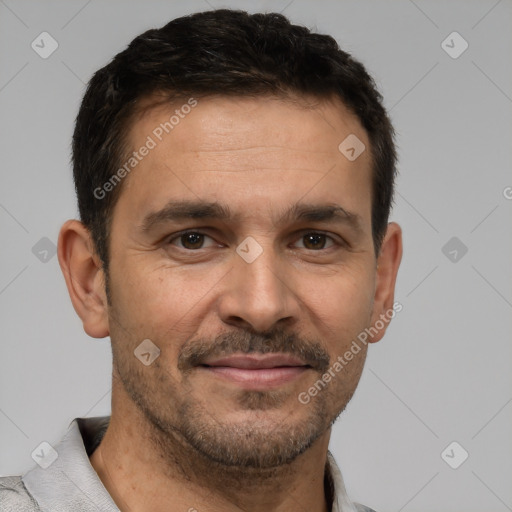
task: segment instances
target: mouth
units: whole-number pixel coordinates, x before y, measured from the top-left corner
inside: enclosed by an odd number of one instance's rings
[[[236,354],[206,361],[198,367],[213,376],[241,385],[246,388],[270,388],[283,385],[296,379],[312,367],[297,357],[287,354],[277,354]]]

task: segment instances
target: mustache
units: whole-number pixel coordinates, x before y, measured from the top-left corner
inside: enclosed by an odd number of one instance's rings
[[[242,352],[246,354],[255,353],[265,354],[272,353],[285,353],[299,358],[306,364],[323,374],[329,368],[330,360],[329,354],[318,341],[303,338],[294,333],[288,333],[281,330],[276,330],[266,333],[257,333],[246,331],[237,331],[220,334],[212,341],[203,338],[185,343],[178,356],[178,368],[182,371],[186,371],[202,364],[209,358],[222,357]]]

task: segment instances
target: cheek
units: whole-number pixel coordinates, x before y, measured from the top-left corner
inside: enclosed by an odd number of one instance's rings
[[[369,325],[372,312],[374,284],[370,274],[366,272],[359,272],[344,270],[315,285],[310,285],[303,290],[304,297],[310,297],[305,300],[318,323],[317,327],[325,338],[331,341],[333,350],[340,350]]]
[[[226,272],[223,268],[215,269],[197,266],[186,268],[171,266],[167,263],[155,265],[154,256],[146,258],[139,256],[135,264],[122,263],[117,266],[111,276],[112,298],[117,310],[123,314],[124,321],[140,334],[151,338],[152,334],[155,338],[168,335],[173,331],[186,335],[198,322],[198,318],[208,306],[210,298],[215,295],[215,286]]]

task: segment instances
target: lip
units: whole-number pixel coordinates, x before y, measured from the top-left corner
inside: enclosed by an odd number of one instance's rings
[[[298,358],[289,354],[275,353],[270,354],[235,354],[217,359],[207,360],[202,364],[212,367],[228,367],[246,369],[270,369],[278,367],[291,367],[308,366],[305,362]]]
[[[247,388],[268,388],[283,385],[296,379],[311,367],[300,359],[288,354],[236,354],[206,361],[199,367],[210,374],[235,383]]]

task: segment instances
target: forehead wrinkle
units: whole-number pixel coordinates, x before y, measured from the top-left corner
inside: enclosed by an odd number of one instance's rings
[[[178,174],[183,177],[185,175],[190,174],[190,175],[204,172],[211,173],[238,173],[251,172],[253,173],[261,171],[273,172],[277,171],[290,172],[304,172],[318,174],[326,174],[325,170],[321,170],[320,168],[302,167],[283,167],[279,165],[275,167],[263,167],[255,165],[251,162],[247,162],[248,168],[243,168],[239,166],[232,170],[222,166],[219,168],[194,168],[196,167],[200,167],[197,162],[194,162],[194,167],[189,166],[187,161],[183,162],[177,162],[175,161],[172,166],[167,162],[162,162],[153,164],[152,167],[157,168],[167,169],[170,171],[177,177]],[[180,169],[180,163],[185,164],[183,169]],[[334,163],[329,165],[329,168],[333,168]],[[212,163],[208,162],[208,166],[212,165]]]
[[[180,173],[215,172],[270,171],[321,173],[326,172],[322,169],[331,167],[337,156],[336,151],[328,150],[323,151],[282,148],[274,146],[268,152],[266,146],[247,148],[230,148],[223,150],[186,150],[180,154],[176,154],[175,171]]]
[[[185,149],[179,156],[185,159],[189,158],[193,158],[199,161],[203,158],[209,162],[224,161],[232,162],[240,160],[244,160],[254,162],[261,162],[267,165],[270,158],[277,162],[281,160],[285,161],[294,160],[298,161],[306,159],[310,162],[316,158],[324,163],[327,158],[331,159],[338,153],[337,145],[335,145],[330,150],[306,150],[294,148],[281,147],[283,148],[260,146],[261,147],[241,148],[237,147],[211,150],[205,149]]]
[[[190,150],[186,152],[199,153],[216,154],[220,155],[227,152],[254,152],[263,151],[261,152],[269,151],[276,152],[281,151],[298,152],[316,154],[332,154],[332,150],[319,151],[321,150],[311,150],[286,146],[272,145],[252,145],[254,146],[236,147],[231,147],[220,150],[218,149],[205,149],[201,148],[197,150]]]
[[[181,173],[191,174],[204,172],[209,173],[240,173],[249,172],[270,171],[274,172],[277,171],[290,172],[288,171],[296,172],[300,172],[319,173],[326,174],[322,171],[317,169],[303,168],[290,168],[274,167],[276,168],[268,167],[252,167],[249,169],[243,169],[239,168],[234,170],[220,169],[201,169],[181,171]],[[180,173],[180,170],[175,172]]]

